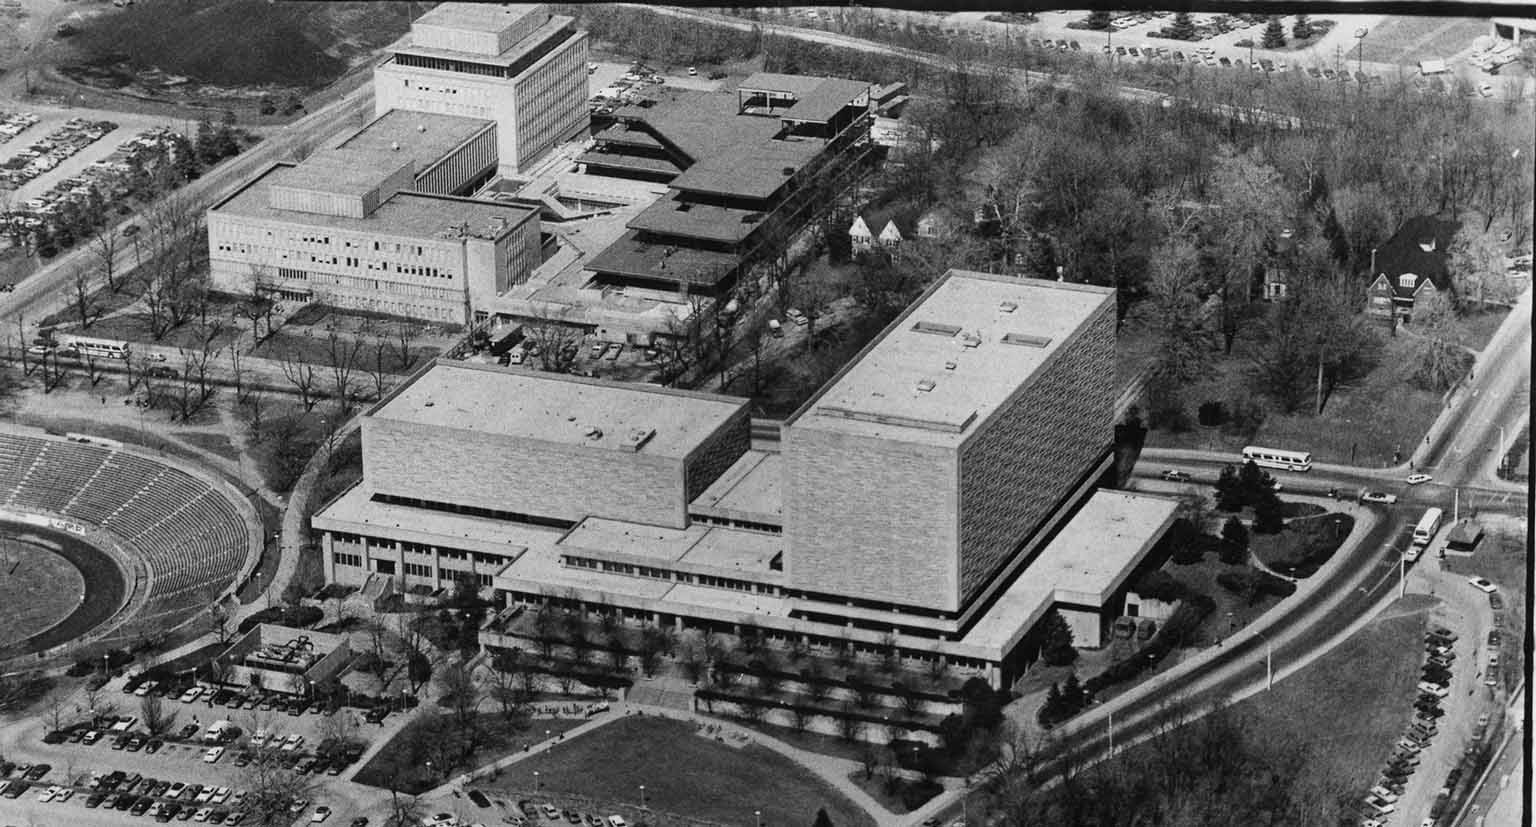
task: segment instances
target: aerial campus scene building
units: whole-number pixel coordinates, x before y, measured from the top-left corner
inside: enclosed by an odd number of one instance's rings
[[[48,16],[12,4],[17,52],[59,62],[0,92],[0,317],[7,319],[0,408],[0,823],[109,825],[144,817],[230,824],[532,825],[1100,825],[1099,812],[1213,824],[1513,824],[1526,815],[1520,747],[1528,660],[1529,381],[1533,27],[1530,21],[1168,12],[926,12],[866,7],[726,9],[524,3],[318,4],[249,17],[225,1],[178,11],[151,0]],[[273,41],[294,65],[325,38],[336,70],[276,111],[287,86],[228,78]],[[225,76],[172,60],[165,42],[204,35],[228,58]],[[136,112],[146,101],[169,110],[236,106],[195,129]],[[89,144],[120,120],[147,133],[109,157]],[[64,126],[14,157],[4,142],[39,123]],[[94,54],[113,30],[159,54]],[[142,69],[139,81],[103,83],[115,66]],[[1394,131],[1359,135],[1360,116]]]

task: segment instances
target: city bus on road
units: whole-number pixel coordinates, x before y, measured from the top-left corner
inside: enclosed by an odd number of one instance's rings
[[[1309,471],[1312,466],[1312,457],[1309,452],[1278,449],[1253,446],[1243,448],[1242,454],[1245,461],[1251,461],[1259,466],[1299,472]]]
[[[59,340],[60,345],[67,349],[72,348],[82,357],[125,359],[129,356],[129,343],[125,341],[70,335],[60,335]]]
[[[1427,510],[1414,529],[1413,534],[1413,544],[1418,545],[1427,545],[1432,541],[1440,526],[1443,515],[1443,510],[1435,506]]]

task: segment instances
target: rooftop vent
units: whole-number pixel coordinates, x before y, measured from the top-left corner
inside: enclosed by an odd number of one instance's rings
[[[1016,302],[1008,301],[1000,302],[999,308],[1000,312],[1010,314],[1015,312],[1018,306]]]
[[[419,133],[424,133],[428,128],[423,124],[419,124],[417,128]]]
[[[982,342],[982,338],[976,334],[967,334],[963,336],[961,341],[964,348],[971,349],[979,347]]]
[[[391,148],[393,151],[397,151],[401,148],[398,142],[391,142]]]
[[[656,434],[654,429],[636,427],[629,430],[620,442],[621,447],[628,450],[638,452]]]
[[[602,430],[598,427],[588,425],[590,426],[585,426],[583,433],[586,438],[592,440],[597,440],[602,438],[603,434]]]
[[[937,384],[932,380],[925,379],[918,382],[916,388],[920,392],[930,392],[934,390]]]
[[[952,371],[957,369],[957,363],[953,361],[947,361],[945,364],[945,370]]]
[[[1048,346],[1052,340],[1051,337],[1040,336],[1015,332],[1011,332],[1004,335],[1000,341],[1007,344],[1041,348]]]
[[[959,326],[926,321],[919,321],[913,325],[912,330],[917,332],[941,335],[952,337],[959,333],[961,329]]]

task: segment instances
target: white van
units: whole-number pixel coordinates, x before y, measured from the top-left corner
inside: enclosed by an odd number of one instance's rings
[[[610,815],[607,820],[610,827],[628,827],[625,819],[618,815]]]

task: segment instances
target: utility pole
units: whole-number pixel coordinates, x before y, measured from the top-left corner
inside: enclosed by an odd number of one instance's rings
[[[1324,403],[1323,388],[1324,367],[1323,348],[1320,347],[1318,353],[1316,394],[1316,415],[1321,415]]]

